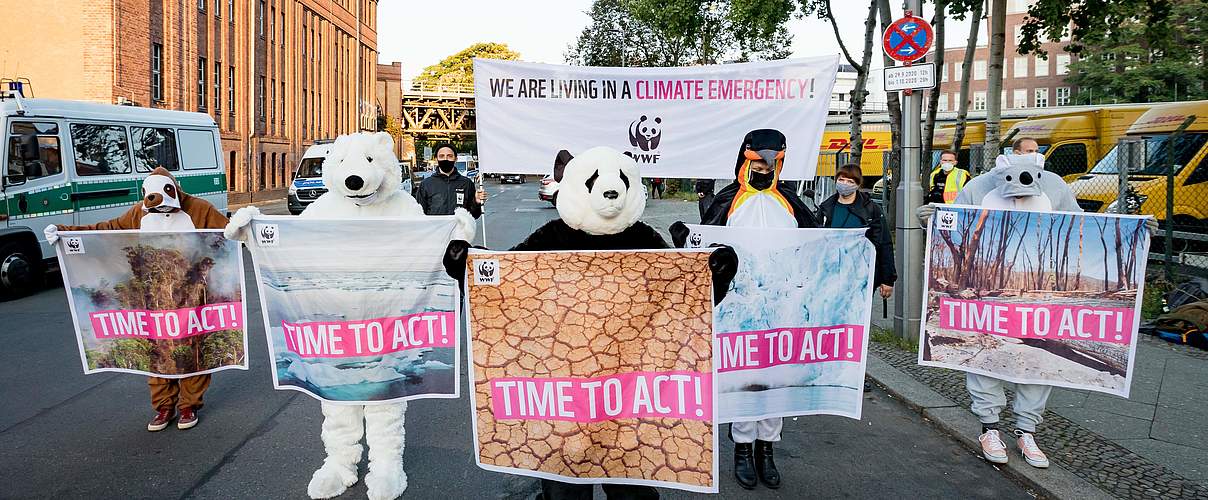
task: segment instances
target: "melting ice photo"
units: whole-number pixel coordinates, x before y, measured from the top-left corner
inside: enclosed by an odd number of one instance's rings
[[[862,230],[745,228],[689,225],[691,245],[705,247],[716,242],[732,246],[738,254],[739,267],[726,298],[714,308],[714,333],[719,339],[719,353],[725,348],[720,338],[739,332],[760,332],[791,329],[810,332],[841,325],[851,325],[852,338],[851,357],[821,359],[801,354],[803,336],[793,336],[792,355],[766,367],[720,371],[717,383],[719,422],[747,421],[779,416],[829,414],[860,418],[868,332],[871,309],[874,250]],[[768,356],[762,334],[749,356]],[[804,347],[822,350],[816,342]]]
[[[450,218],[327,220],[264,216],[252,221],[257,240],[249,242],[256,268],[277,389],[299,390],[324,401],[367,404],[393,402],[426,397],[457,397],[458,352],[457,283],[447,275],[441,262],[455,223]],[[378,318],[404,318],[423,313],[447,313],[448,319],[444,323],[450,347],[419,347],[368,355],[352,347],[365,342],[365,336],[356,339],[351,325]],[[298,334],[302,345],[314,344],[343,353],[311,352],[286,339],[285,324],[306,326],[306,334]],[[319,325],[343,325],[331,339]],[[268,245],[258,231],[270,226]],[[383,339],[388,348],[392,338],[388,331]]]

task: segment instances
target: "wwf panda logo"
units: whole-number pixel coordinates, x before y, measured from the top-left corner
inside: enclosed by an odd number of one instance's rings
[[[689,240],[690,246],[693,248],[699,248],[702,243],[702,237],[700,233],[692,233]]]
[[[64,239],[64,242],[67,254],[81,254],[85,253],[84,250],[81,237],[69,237]]]
[[[278,234],[278,226],[275,224],[265,224],[263,225],[258,225],[256,229],[256,235],[258,244],[263,247],[272,246],[277,246],[278,242],[277,238]]]
[[[954,211],[942,210],[937,212],[937,229],[944,231],[949,231],[954,230],[958,219],[958,214]]]
[[[275,238],[276,233],[276,229],[272,226],[266,225],[261,228],[260,233],[261,237],[267,240],[271,240]]]
[[[494,259],[482,259],[477,262],[474,268],[475,274],[475,284],[480,285],[498,285],[500,281],[499,272],[499,262]]]
[[[629,140],[632,146],[637,147],[643,151],[651,151],[657,149],[661,139],[662,129],[661,124],[662,122],[661,117],[655,117],[650,121],[646,115],[641,115],[639,119],[632,122],[629,127]]]

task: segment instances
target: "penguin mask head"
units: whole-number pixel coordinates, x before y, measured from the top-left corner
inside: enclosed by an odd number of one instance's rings
[[[782,170],[786,147],[786,138],[781,132],[771,129],[759,129],[750,132],[745,136],[741,145],[736,163],[736,180],[742,185],[750,189],[761,191],[774,187],[779,180],[779,176]],[[771,168],[769,172],[757,172],[751,162],[762,162]]]

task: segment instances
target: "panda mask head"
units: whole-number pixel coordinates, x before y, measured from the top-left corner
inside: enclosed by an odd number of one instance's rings
[[[645,205],[645,194],[641,184],[640,170],[632,158],[614,149],[606,147],[596,147],[585,151],[575,158],[566,150],[560,151],[555,162],[555,179],[558,183],[557,209],[563,221],[570,227],[595,235],[604,235],[620,233],[635,223],[643,213]]]
[[[1009,198],[1016,198],[1033,197],[1042,195],[1041,179],[1044,174],[1044,157],[1038,153],[1017,155],[999,155],[996,159],[996,166],[988,173],[993,177],[1002,197]]]
[[[393,138],[386,132],[371,133],[364,132],[338,136],[332,145],[323,163],[323,178],[325,186],[330,190],[360,206],[370,205],[387,197],[399,189],[402,180],[397,158],[393,152]]]

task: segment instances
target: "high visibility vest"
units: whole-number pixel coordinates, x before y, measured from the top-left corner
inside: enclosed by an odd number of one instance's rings
[[[956,199],[959,192],[968,181],[970,177],[969,173],[965,170],[955,166],[946,176],[943,194],[944,203],[949,204],[953,203]],[[939,166],[932,171],[930,176],[929,185],[934,187],[935,177],[942,170]]]

